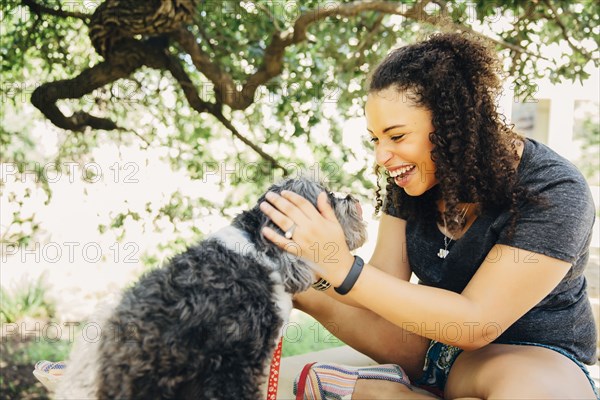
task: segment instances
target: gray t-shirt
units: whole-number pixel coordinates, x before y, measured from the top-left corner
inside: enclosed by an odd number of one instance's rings
[[[426,220],[408,217],[406,230],[408,259],[412,270],[419,279],[420,284],[441,288],[461,293],[495,244],[501,244],[538,253],[569,262],[572,266],[568,273],[551,293],[505,331],[493,342],[506,343],[515,341],[540,343],[559,347],[569,352],[582,362],[590,365],[595,363],[597,334],[591,308],[586,289],[587,284],[583,273],[588,261],[595,212],[591,192],[584,178],[574,165],[544,145],[527,138],[518,170],[519,182],[534,194],[540,194],[545,203],[536,205],[528,204],[522,205],[513,238],[508,238],[507,233],[510,222],[510,214],[507,209],[493,214],[484,213],[478,217],[465,234],[457,241],[451,243],[448,256],[444,259],[437,257],[438,249],[443,248],[444,238],[434,219]],[[389,202],[383,207],[387,214],[402,218],[404,213]],[[389,189],[396,192],[401,189],[395,186]],[[496,256],[490,252],[489,256],[492,260]]]

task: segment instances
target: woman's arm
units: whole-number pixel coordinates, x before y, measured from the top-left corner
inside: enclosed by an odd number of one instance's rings
[[[403,279],[407,272],[401,278],[368,264],[364,268],[354,287],[346,296],[408,331],[468,350],[477,349],[494,340],[512,324],[551,292],[571,268],[569,263],[539,254],[504,245],[496,245],[461,294],[437,288],[412,284]],[[353,259],[347,247],[341,227],[323,193],[319,198],[317,210],[305,199],[295,193],[283,192],[281,196],[272,194],[266,198],[278,208],[267,206],[261,208],[279,226],[290,226],[290,220],[298,225],[293,240],[288,240],[267,228],[263,231],[267,238],[285,249],[292,241],[306,254],[317,254],[312,250],[316,244],[327,249],[333,242],[339,250],[337,262],[327,262],[317,259],[312,260],[320,267],[322,276],[336,286],[341,284],[349,272]],[[376,262],[386,263],[386,251],[382,247]],[[389,254],[400,254],[393,251]]]
[[[493,341],[511,325],[552,291],[571,268],[569,263],[539,254],[503,245],[496,245],[492,249],[487,258],[461,294],[437,288],[413,284],[396,279],[377,269],[367,265],[353,288],[348,295],[354,300],[404,329],[435,340],[454,345],[466,350],[475,350]]]
[[[379,223],[377,239],[374,252],[368,264],[384,272],[389,275],[408,282],[412,274],[408,261],[406,241],[406,221],[383,213]],[[367,308],[350,297],[340,295],[335,292],[333,286],[325,291],[329,296],[348,305],[364,308]]]
[[[409,281],[412,273],[408,260],[406,240],[406,221],[386,214],[383,214],[380,220],[376,245],[372,256],[369,262],[369,264],[390,275],[405,281]]]

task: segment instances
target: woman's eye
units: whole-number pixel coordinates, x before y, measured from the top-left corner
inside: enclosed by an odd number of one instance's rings
[[[404,134],[401,135],[393,136],[392,135],[391,140],[395,142],[398,141],[404,137]]]
[[[377,143],[378,139],[379,138],[374,137],[370,137],[369,140],[371,143]]]

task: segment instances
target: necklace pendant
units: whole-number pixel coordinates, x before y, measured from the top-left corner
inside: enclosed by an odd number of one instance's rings
[[[449,253],[449,250],[440,248],[437,254],[438,257],[442,259],[445,259]]]

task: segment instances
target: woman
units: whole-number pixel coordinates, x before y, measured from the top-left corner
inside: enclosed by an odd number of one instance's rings
[[[499,61],[487,46],[459,34],[442,34],[392,52],[372,74],[364,112],[379,171],[387,175],[385,203],[377,190],[378,209],[384,207],[373,257],[361,269],[361,260],[350,255],[340,227],[323,194],[316,208],[295,193],[270,194],[260,207],[286,234],[264,229],[264,236],[284,248],[292,248],[313,261],[321,278],[315,287],[295,298],[295,306],[325,324],[335,324],[340,339],[379,362],[389,364],[381,367],[385,376],[341,366],[314,365],[308,373],[309,384],[322,383],[320,397],[336,395],[359,398],[429,398],[410,391],[406,374],[414,384],[449,399],[464,398],[538,399],[597,398],[594,385],[582,363],[593,364],[596,359],[596,331],[583,277],[594,220],[594,207],[589,188],[576,168],[544,145],[516,135],[497,112],[494,102],[501,89]],[[408,282],[413,271],[420,281],[418,286]],[[331,253],[336,248],[335,257],[316,257]]]

